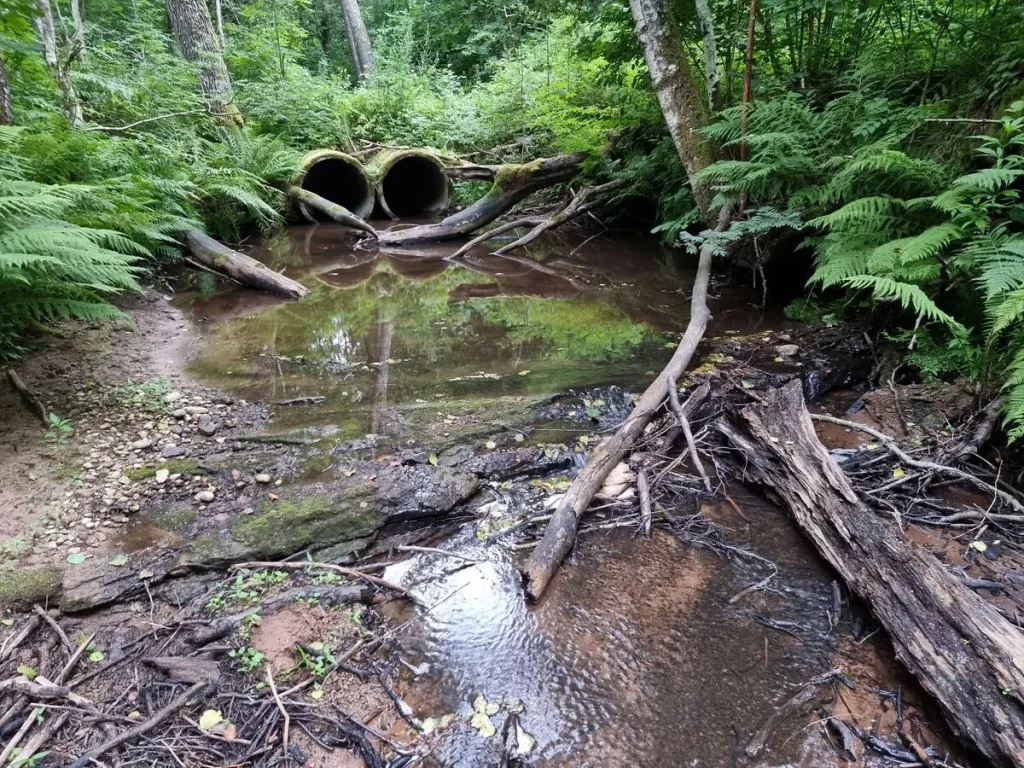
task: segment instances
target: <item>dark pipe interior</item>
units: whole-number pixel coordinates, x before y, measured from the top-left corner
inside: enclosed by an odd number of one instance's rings
[[[395,216],[412,216],[438,212],[446,206],[448,201],[448,188],[447,179],[437,164],[426,158],[413,155],[401,158],[392,165],[385,175],[382,182],[382,195],[387,205]]]
[[[317,162],[308,169],[302,183],[302,187],[346,208],[357,215],[366,216],[372,207],[373,197],[371,188],[363,172],[356,166],[341,159],[328,157]]]

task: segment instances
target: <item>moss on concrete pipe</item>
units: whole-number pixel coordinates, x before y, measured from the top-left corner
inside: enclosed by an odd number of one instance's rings
[[[376,154],[368,163],[367,170],[376,187],[378,206],[383,213],[393,219],[408,217],[435,215],[447,208],[450,197],[450,182],[444,173],[441,160],[429,151],[420,149],[387,149]]]
[[[360,218],[365,219],[372,213],[375,203],[375,188],[361,162],[350,155],[335,150],[323,149],[307,153],[303,158],[293,184],[343,207]],[[316,213],[307,209],[302,212],[308,219]]]

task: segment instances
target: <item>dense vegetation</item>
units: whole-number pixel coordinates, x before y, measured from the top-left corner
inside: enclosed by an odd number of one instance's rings
[[[115,314],[103,297],[133,288],[154,259],[174,256],[176,232],[195,225],[227,240],[281,224],[284,201],[277,185],[289,176],[299,152],[313,147],[352,147],[362,140],[431,146],[463,153],[501,147],[500,156],[514,159],[568,151],[590,152],[589,174],[629,180],[628,196],[654,202],[660,235],[692,247],[712,236],[704,229],[661,116],[625,0],[556,3],[549,0],[363,0],[360,6],[373,48],[372,68],[358,81],[340,0],[211,0],[210,17],[223,19],[211,44],[223,51],[224,72],[206,55],[188,55],[169,20],[195,0],[0,0],[0,79],[10,86],[10,116],[1,95],[0,154],[0,357],[18,355],[25,331],[60,315],[97,319]],[[793,313],[818,320],[868,312],[911,373],[1007,385],[1005,412],[1013,436],[1024,435],[1024,212],[1019,202],[1024,128],[1024,5],[991,0],[761,0],[753,24],[753,99],[742,105],[749,5],[731,0],[677,0],[673,6],[687,60],[713,114],[706,136],[719,160],[701,172],[720,199],[742,200],[744,213],[714,245],[761,276],[764,262],[814,258],[814,274]],[[42,20],[49,6],[55,30],[50,47]],[[713,31],[698,16],[707,7]]]

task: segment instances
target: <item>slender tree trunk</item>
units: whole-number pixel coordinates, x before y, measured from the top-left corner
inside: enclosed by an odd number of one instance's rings
[[[232,91],[230,79],[212,23],[209,10],[205,0],[165,0],[172,33],[181,54],[186,60],[197,63],[200,88],[211,112],[221,115],[226,123],[238,126],[242,121],[240,113],[232,101]]]
[[[4,59],[0,55],[0,125],[9,125],[13,124],[13,115],[10,85],[7,74]]]
[[[629,0],[638,38],[643,49],[657,97],[670,132],[690,182],[692,193],[702,217],[707,223],[712,218],[711,201],[714,193],[708,186],[695,181],[695,175],[714,160],[708,143],[697,132],[708,124],[708,110],[697,89],[682,50],[677,24],[670,6],[666,0]]]
[[[701,247],[691,298],[690,316],[685,333],[668,364],[649,386],[619,429],[594,452],[559,503],[541,541],[523,568],[526,593],[533,600],[539,599],[559,566],[574,544],[578,522],[611,471],[632,448],[689,364],[711,318],[707,300],[714,250],[713,242],[709,238]],[[644,51],[663,113],[694,190],[694,195],[705,219],[711,214],[711,192],[702,185],[693,183],[694,175],[713,160],[711,150],[695,132],[707,122],[707,114],[682,55],[675,23],[666,0],[630,0],[639,40]],[[722,233],[730,226],[734,208],[731,203],[717,212],[715,232]]]
[[[355,79],[356,83],[370,78],[373,74],[374,66],[370,41],[357,0],[341,0],[345,26],[353,62]]]
[[[65,61],[61,59],[57,49],[52,10],[49,0],[37,0],[37,6],[41,15],[35,20],[43,49],[46,64],[53,74],[60,90],[63,104],[67,117],[72,125],[79,125],[84,122],[80,105],[76,96],[71,79],[71,67],[80,50],[73,41]]]
[[[222,0],[215,0],[215,12],[216,28],[222,51],[226,49],[226,39],[223,26],[223,19]]]
[[[740,159],[746,160],[748,155],[748,149],[746,141],[749,119],[749,104],[751,97],[755,27],[757,4],[757,0],[750,0],[747,37],[745,55],[745,66],[742,99],[741,130]]]
[[[718,87],[720,77],[717,64],[717,48],[713,16],[707,0],[695,0],[695,5],[703,38],[703,48],[705,63],[705,75],[709,108],[714,113],[720,106]]]
[[[78,52],[78,58],[84,62],[86,58],[85,36],[84,29],[84,21],[81,4],[82,0],[71,0],[71,9],[74,31],[72,39],[72,45]]]

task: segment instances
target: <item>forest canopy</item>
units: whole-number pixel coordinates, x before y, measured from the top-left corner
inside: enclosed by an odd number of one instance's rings
[[[1012,436],[1024,436],[1024,211],[1020,204],[1024,107],[1024,5],[996,0],[760,0],[678,0],[668,5],[681,52],[707,114],[700,138],[713,160],[697,178],[714,196],[714,205],[740,204],[742,212],[722,234],[708,231],[664,122],[626,0],[362,0],[0,0],[0,358],[14,358],[56,317],[103,319],[118,315],[107,298],[137,288],[147,272],[180,255],[180,232],[197,227],[229,243],[283,224],[286,184],[305,150],[331,147],[351,152],[368,140],[515,161],[574,151],[589,155],[584,172],[594,180],[624,179],[619,202],[647,200],[657,236],[692,249],[709,242],[720,256],[763,277],[765,264],[804,260],[814,265],[804,296],[788,309],[795,318],[830,323],[855,315],[869,316],[884,343],[920,377],[962,377],[1005,390],[1004,411]],[[749,44],[750,93],[744,97]]]

